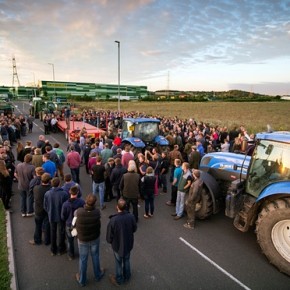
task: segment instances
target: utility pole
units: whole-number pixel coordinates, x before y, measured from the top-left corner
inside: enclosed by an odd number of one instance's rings
[[[120,114],[120,41],[116,41],[114,42],[118,44],[118,111]]]
[[[20,86],[20,83],[17,71],[16,62],[16,60],[14,56],[12,57],[13,71],[12,85],[13,87],[17,86]]]
[[[47,63],[52,66],[53,77],[54,87],[54,99],[56,97],[56,93],[55,80],[55,76],[54,63]],[[50,99],[53,100],[53,98]]]

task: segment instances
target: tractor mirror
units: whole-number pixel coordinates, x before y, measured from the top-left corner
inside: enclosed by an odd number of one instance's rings
[[[270,143],[267,147],[267,148],[265,152],[266,155],[270,155],[272,153],[273,149],[274,146],[271,144]]]

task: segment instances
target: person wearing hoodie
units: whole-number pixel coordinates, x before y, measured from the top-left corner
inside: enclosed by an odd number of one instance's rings
[[[75,186],[70,187],[69,191],[70,197],[68,200],[63,203],[61,213],[61,219],[66,222],[66,227],[65,229],[67,241],[68,253],[68,259],[70,260],[74,259],[74,235],[73,237],[71,233],[72,227],[72,221],[74,216],[74,212],[79,208],[83,207],[85,203],[85,202],[82,198],[78,198],[79,189],[77,185],[73,185]]]

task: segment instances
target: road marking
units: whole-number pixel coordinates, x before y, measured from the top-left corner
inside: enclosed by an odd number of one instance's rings
[[[180,240],[186,245],[189,247],[203,258],[219,270],[226,275],[231,279],[238,284],[243,288],[248,290],[252,290],[236,278],[221,267],[196,248],[193,246],[191,244],[181,237],[179,237],[179,241]]]

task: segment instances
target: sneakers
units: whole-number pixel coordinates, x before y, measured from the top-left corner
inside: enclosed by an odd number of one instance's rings
[[[188,229],[194,229],[194,226],[192,226],[188,223],[185,223],[183,226]]]
[[[153,214],[149,214],[147,215],[151,218],[153,218]]]
[[[178,220],[182,218],[181,216],[177,216],[177,214],[174,218],[174,220]]]
[[[22,217],[26,217],[27,216],[26,213],[22,213]]]
[[[117,282],[117,281],[114,275],[110,274],[109,277],[110,282],[115,286],[117,286],[117,287],[121,285]]]
[[[25,216],[30,217],[34,216],[34,212],[30,213],[25,214],[27,215]]]
[[[144,218],[148,219],[150,217],[148,215],[144,214]]]
[[[171,206],[175,206],[175,204],[170,201],[168,201],[167,200],[166,205]]]

